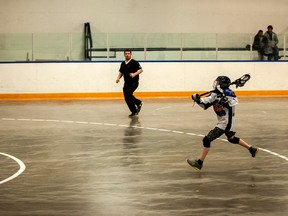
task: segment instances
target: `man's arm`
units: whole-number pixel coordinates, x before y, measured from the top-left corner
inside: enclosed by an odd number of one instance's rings
[[[276,33],[274,33],[274,38],[275,44],[276,46],[279,42],[279,41],[278,37]]]
[[[117,83],[119,83],[120,80],[123,75],[120,71],[117,77],[116,82]]]
[[[138,75],[142,73],[143,71],[142,67],[140,70],[139,68],[136,72],[132,73],[129,74],[131,78],[133,78]]]

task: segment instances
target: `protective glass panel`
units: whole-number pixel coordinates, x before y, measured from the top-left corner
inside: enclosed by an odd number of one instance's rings
[[[0,34],[0,61],[27,61],[31,60],[32,56],[32,34]]]
[[[34,60],[36,61],[40,61],[69,60],[70,52],[70,38],[69,34],[66,34],[61,33],[57,34],[34,34],[33,39],[33,44]]]

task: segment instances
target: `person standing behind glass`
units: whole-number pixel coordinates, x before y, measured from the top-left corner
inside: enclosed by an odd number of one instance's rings
[[[271,25],[270,24],[267,28],[267,30],[265,34],[264,35],[268,40],[268,44],[273,48],[273,52],[274,56],[273,56],[275,61],[278,61],[279,57],[279,50],[277,45],[279,41],[278,38],[277,34],[274,32],[273,31],[273,26]]]
[[[263,46],[261,46],[261,50],[260,51],[263,55],[263,60],[267,60],[270,61],[274,59],[274,50],[269,43],[268,39],[264,36],[262,42],[263,42]]]
[[[125,49],[124,52],[125,61],[122,62],[120,67],[118,76],[116,80],[116,83],[120,83],[119,82],[122,76],[124,76],[124,85],[123,90],[125,101],[127,105],[131,112],[130,116],[128,117],[133,117],[139,114],[140,111],[143,104],[141,100],[137,99],[133,94],[134,92],[137,88],[139,84],[139,74],[143,72],[142,68],[139,63],[139,62],[131,58],[132,56],[132,51],[129,49]]]
[[[258,52],[258,56],[259,60],[263,60],[263,54],[262,50],[263,44],[263,30],[259,30],[257,34],[254,37],[253,45],[252,46],[253,50],[257,50]]]

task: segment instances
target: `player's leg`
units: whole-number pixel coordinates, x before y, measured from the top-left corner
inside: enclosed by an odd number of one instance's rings
[[[224,134],[224,130],[221,129],[217,127],[216,127],[207,134],[203,139],[203,147],[202,152],[199,158],[195,160],[193,160],[187,159],[187,163],[195,169],[197,170],[201,170],[203,166],[204,161],[209,152],[211,143],[214,140],[218,138],[222,135]]]
[[[255,147],[254,147],[250,145],[242,139],[235,136],[236,133],[232,131],[228,131],[230,132],[226,132],[225,135],[226,135],[229,142],[234,144],[238,144],[247,149],[248,149],[252,157],[255,157],[258,152],[259,148]]]
[[[244,147],[249,150],[250,153],[252,157],[255,157],[259,150],[259,148],[257,147],[252,146],[247,143],[242,139],[240,137],[239,141],[239,145],[243,146]]]
[[[210,149],[211,142],[216,139],[220,137],[220,136],[224,134],[224,130],[221,129],[217,127],[216,127],[207,134],[209,135],[206,135],[203,139],[203,148],[201,156],[198,158],[202,161],[204,161],[206,157],[207,156]]]

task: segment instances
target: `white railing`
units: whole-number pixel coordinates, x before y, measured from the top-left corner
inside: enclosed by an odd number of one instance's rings
[[[183,61],[190,60],[202,61],[209,60],[258,60],[258,56],[257,51],[246,48],[247,44],[252,45],[254,34],[207,34],[181,33],[165,34],[157,33],[153,34],[137,33],[132,34],[120,33],[93,33],[92,37],[93,41],[93,45],[90,50],[92,61],[106,61],[123,60],[123,49],[130,48],[133,52],[133,57],[139,60],[160,60],[158,61],[169,60]],[[85,60],[85,37],[83,33],[57,33],[53,34],[0,34],[0,62],[19,61],[81,61]],[[287,33],[285,34],[278,34],[279,42],[278,46],[280,52],[281,60],[286,60],[288,49],[287,45],[288,41]]]

